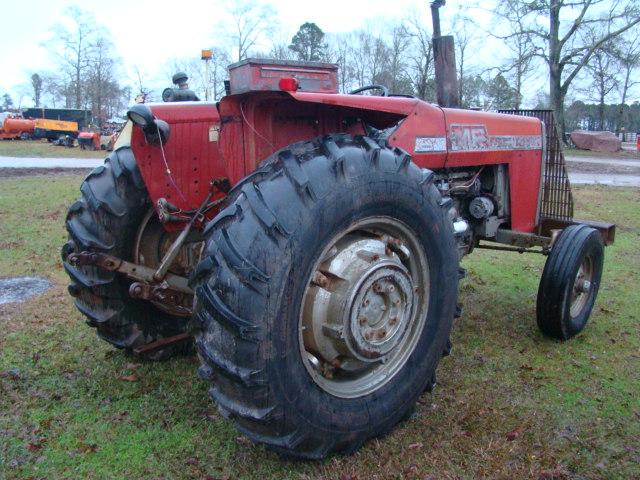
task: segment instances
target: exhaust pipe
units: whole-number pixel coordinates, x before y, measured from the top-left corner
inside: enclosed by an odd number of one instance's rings
[[[445,5],[446,0],[435,0],[430,4],[433,24],[433,35],[432,40],[435,62],[435,71],[437,102],[440,106],[444,107],[459,108],[460,104],[458,93],[458,82],[456,69],[455,54],[454,37],[450,35],[446,36],[442,36],[440,26],[439,8]]]

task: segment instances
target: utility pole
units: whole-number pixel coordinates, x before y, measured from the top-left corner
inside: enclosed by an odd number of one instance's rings
[[[203,49],[201,52],[201,58],[205,63],[205,101],[209,101],[210,93],[210,83],[209,64],[212,58],[213,54],[212,49]]]
[[[433,35],[432,39],[435,61],[435,69],[437,100],[439,106],[457,108],[461,105],[458,96],[458,82],[456,70],[454,37],[450,35],[446,36],[441,35],[439,8],[445,5],[446,0],[436,0],[430,3],[433,26]]]

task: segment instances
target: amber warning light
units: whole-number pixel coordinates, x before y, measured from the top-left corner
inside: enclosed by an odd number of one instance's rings
[[[279,81],[279,86],[280,90],[293,92],[297,90],[299,86],[298,81],[297,79],[293,78],[281,78]]]
[[[201,51],[201,59],[204,60],[211,60],[213,55],[212,54],[212,50],[210,49],[204,49],[202,50]]]

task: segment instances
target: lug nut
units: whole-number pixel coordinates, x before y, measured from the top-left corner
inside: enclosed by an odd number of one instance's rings
[[[369,331],[367,332],[366,332],[364,336],[367,341],[368,339],[368,341],[372,339],[372,333],[373,332]]]
[[[360,325],[364,326],[368,321],[367,317],[362,316],[361,318],[360,316],[358,320]]]
[[[382,329],[384,330],[380,330],[377,334],[377,338],[379,339],[383,339],[386,335],[386,330]]]
[[[397,324],[398,320],[398,318],[394,316],[395,317],[391,317],[389,321],[390,324],[393,325]]]
[[[370,304],[370,300],[369,299],[365,299],[363,303],[363,304],[365,307],[369,305]]]
[[[399,298],[395,300],[394,303],[396,305],[400,305],[401,301]]]
[[[393,285],[389,285],[387,288],[387,292],[393,292],[395,289]]]
[[[376,293],[380,293],[382,291],[382,287],[379,283],[375,283],[373,286],[373,291]]]
[[[312,283],[323,288],[327,287],[329,284],[329,280],[324,274],[319,271],[316,271],[312,280]]]

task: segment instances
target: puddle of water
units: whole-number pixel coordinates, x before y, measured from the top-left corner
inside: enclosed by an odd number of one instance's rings
[[[10,303],[21,303],[33,296],[43,293],[53,286],[47,279],[36,277],[13,277],[11,278],[0,278],[0,305]]]

